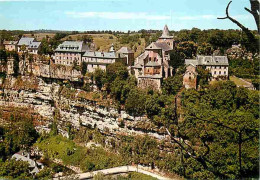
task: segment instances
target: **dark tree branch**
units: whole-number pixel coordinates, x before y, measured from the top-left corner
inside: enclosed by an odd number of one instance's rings
[[[251,8],[251,10],[245,7],[245,10],[249,12],[251,14],[252,14],[255,20],[258,31],[259,35],[260,34],[260,30],[259,17],[259,1],[257,0],[250,0]]]
[[[251,50],[258,52],[258,49],[259,45],[257,40],[254,34],[247,28],[234,18],[230,17],[229,12],[229,7],[232,1],[230,1],[227,6],[226,9],[226,17],[217,18],[220,19],[228,19],[235,24],[240,28],[241,28],[244,33],[245,33],[248,38],[250,46],[254,49]],[[258,6],[259,8],[259,4],[258,0],[254,0],[250,0],[251,6],[251,10],[247,9],[246,10],[251,13],[254,17],[256,22],[256,25],[258,29],[258,34],[260,34],[259,16],[258,10],[259,9],[255,8],[255,4],[253,7],[252,2],[256,3],[255,2],[257,1],[258,2]]]
[[[238,26],[246,33],[250,40],[255,41],[256,41],[255,38],[254,34],[247,28],[235,19],[229,16],[229,7],[232,2],[233,1],[230,1],[227,6],[226,9],[226,17],[218,18],[219,19],[228,19],[234,23]]]

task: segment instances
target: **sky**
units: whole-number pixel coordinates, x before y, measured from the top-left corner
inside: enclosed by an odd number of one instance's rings
[[[230,0],[74,0],[0,0],[0,29],[13,30],[36,30],[40,29],[63,30],[81,31],[96,30],[117,30],[122,31],[146,29],[154,29],[161,30],[166,23],[170,30],[190,29],[194,27],[202,29],[238,29],[238,27],[229,20],[218,20],[217,17],[225,17],[225,8]],[[233,0],[230,6],[230,15],[238,20],[244,25],[250,29],[257,29],[253,18],[248,12],[244,10],[244,6],[250,8],[249,0]]]

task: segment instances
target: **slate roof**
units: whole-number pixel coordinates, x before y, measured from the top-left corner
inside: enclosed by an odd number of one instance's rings
[[[130,49],[132,48],[126,47],[122,47],[116,52],[126,54],[131,53],[135,53]]]
[[[161,50],[165,51],[169,51],[173,49],[165,42],[152,42],[151,44],[146,47],[146,50],[163,49]]]
[[[185,65],[193,65],[195,68],[198,64],[198,60],[196,59],[185,59]]]
[[[41,43],[42,42],[31,42],[33,43],[29,44],[28,48],[34,49],[38,49]]]
[[[4,41],[3,44],[6,45],[14,45],[18,43],[18,41]]]
[[[170,36],[169,30],[167,25],[165,25],[163,32],[160,38],[158,39],[172,39],[173,37],[174,36]]]
[[[198,65],[223,65],[227,66],[229,65],[227,56],[204,56],[198,55],[196,59],[185,59],[185,64],[188,65],[190,64],[196,67]]]
[[[24,37],[23,37],[19,40],[18,44],[19,46],[24,45],[29,46],[34,40],[34,38]]]
[[[85,43],[84,45],[83,41],[65,41],[57,47],[55,51],[64,52],[83,52],[87,50],[89,50],[89,48]]]
[[[119,54],[114,52],[107,52],[91,51],[86,51],[83,56],[83,57],[87,57],[100,58],[112,59],[119,58]],[[120,55],[121,58],[125,57],[124,55]]]

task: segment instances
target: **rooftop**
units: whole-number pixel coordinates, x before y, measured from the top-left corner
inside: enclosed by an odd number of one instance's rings
[[[65,41],[57,47],[55,51],[71,52],[83,52],[89,49],[89,48],[85,43],[84,45],[83,41]]]
[[[132,48],[126,47],[122,47],[116,52],[125,54],[130,53],[135,53],[130,49]]]
[[[103,58],[112,59],[119,58],[120,56],[118,53],[112,52],[107,52],[91,51],[86,51],[83,56],[84,57],[88,57]],[[124,55],[120,55],[122,56],[120,57],[124,57]]]
[[[39,47],[41,43],[42,42],[32,42],[29,46],[29,48],[39,48]]]
[[[173,37],[174,36],[170,36],[169,30],[167,25],[165,25],[163,32],[160,38],[161,39],[172,39]]]
[[[173,49],[165,42],[152,42],[151,44],[146,47],[146,50],[163,49],[161,50],[165,51],[169,51]]]
[[[31,44],[33,44],[31,43],[35,40],[33,39],[35,38],[23,37],[19,40],[18,45],[22,46],[20,45],[24,45],[29,46]]]
[[[188,65],[190,64],[196,67],[198,65],[229,65],[227,56],[205,56],[199,55],[195,58],[197,59],[185,59],[185,64]]]

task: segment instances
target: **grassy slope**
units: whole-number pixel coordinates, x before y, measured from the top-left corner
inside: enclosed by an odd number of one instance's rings
[[[55,33],[35,33],[33,37],[32,34],[24,34],[25,37],[32,37],[36,38],[37,41],[41,41],[44,37],[45,39],[47,35],[48,36],[51,38],[54,37]]]
[[[115,50],[119,50],[121,47],[125,46],[130,47],[130,45],[128,44],[122,44],[120,43],[118,38],[115,36],[111,34],[73,34],[75,35],[71,35],[67,36],[61,40],[66,40],[69,38],[71,38],[71,40],[75,40],[79,39],[79,37],[86,35],[91,35],[93,38],[94,43],[96,47],[96,49],[100,49],[97,51],[107,51],[109,50],[112,43],[114,44]],[[134,45],[137,47],[137,51],[135,53],[135,57],[139,56],[144,50],[145,48],[145,42],[144,38],[140,38],[141,42],[141,45],[138,45],[137,41]],[[113,37],[113,39],[108,38],[110,37]]]
[[[230,80],[234,82],[237,86],[240,86],[249,85],[237,77],[233,76],[230,76]]]
[[[115,36],[111,34],[74,34],[72,35],[66,36],[66,37],[62,39],[62,41],[69,40],[67,39],[73,40],[77,40],[82,36],[87,35],[91,35],[93,38],[96,49],[98,49],[98,51],[107,51],[109,50],[112,43],[114,44],[115,50],[119,50],[121,47],[125,46],[130,47],[130,44],[122,44],[120,43],[118,38]],[[24,34],[25,37],[32,37],[36,38],[37,41],[40,41],[47,36],[51,37],[51,38],[56,34],[54,33],[35,33],[33,37],[32,34]],[[136,41],[134,44],[137,48],[136,52],[135,53],[135,57],[139,56],[144,50],[145,48],[145,42],[144,38],[140,38],[141,42],[140,46]],[[113,37],[112,39],[108,37]]]

